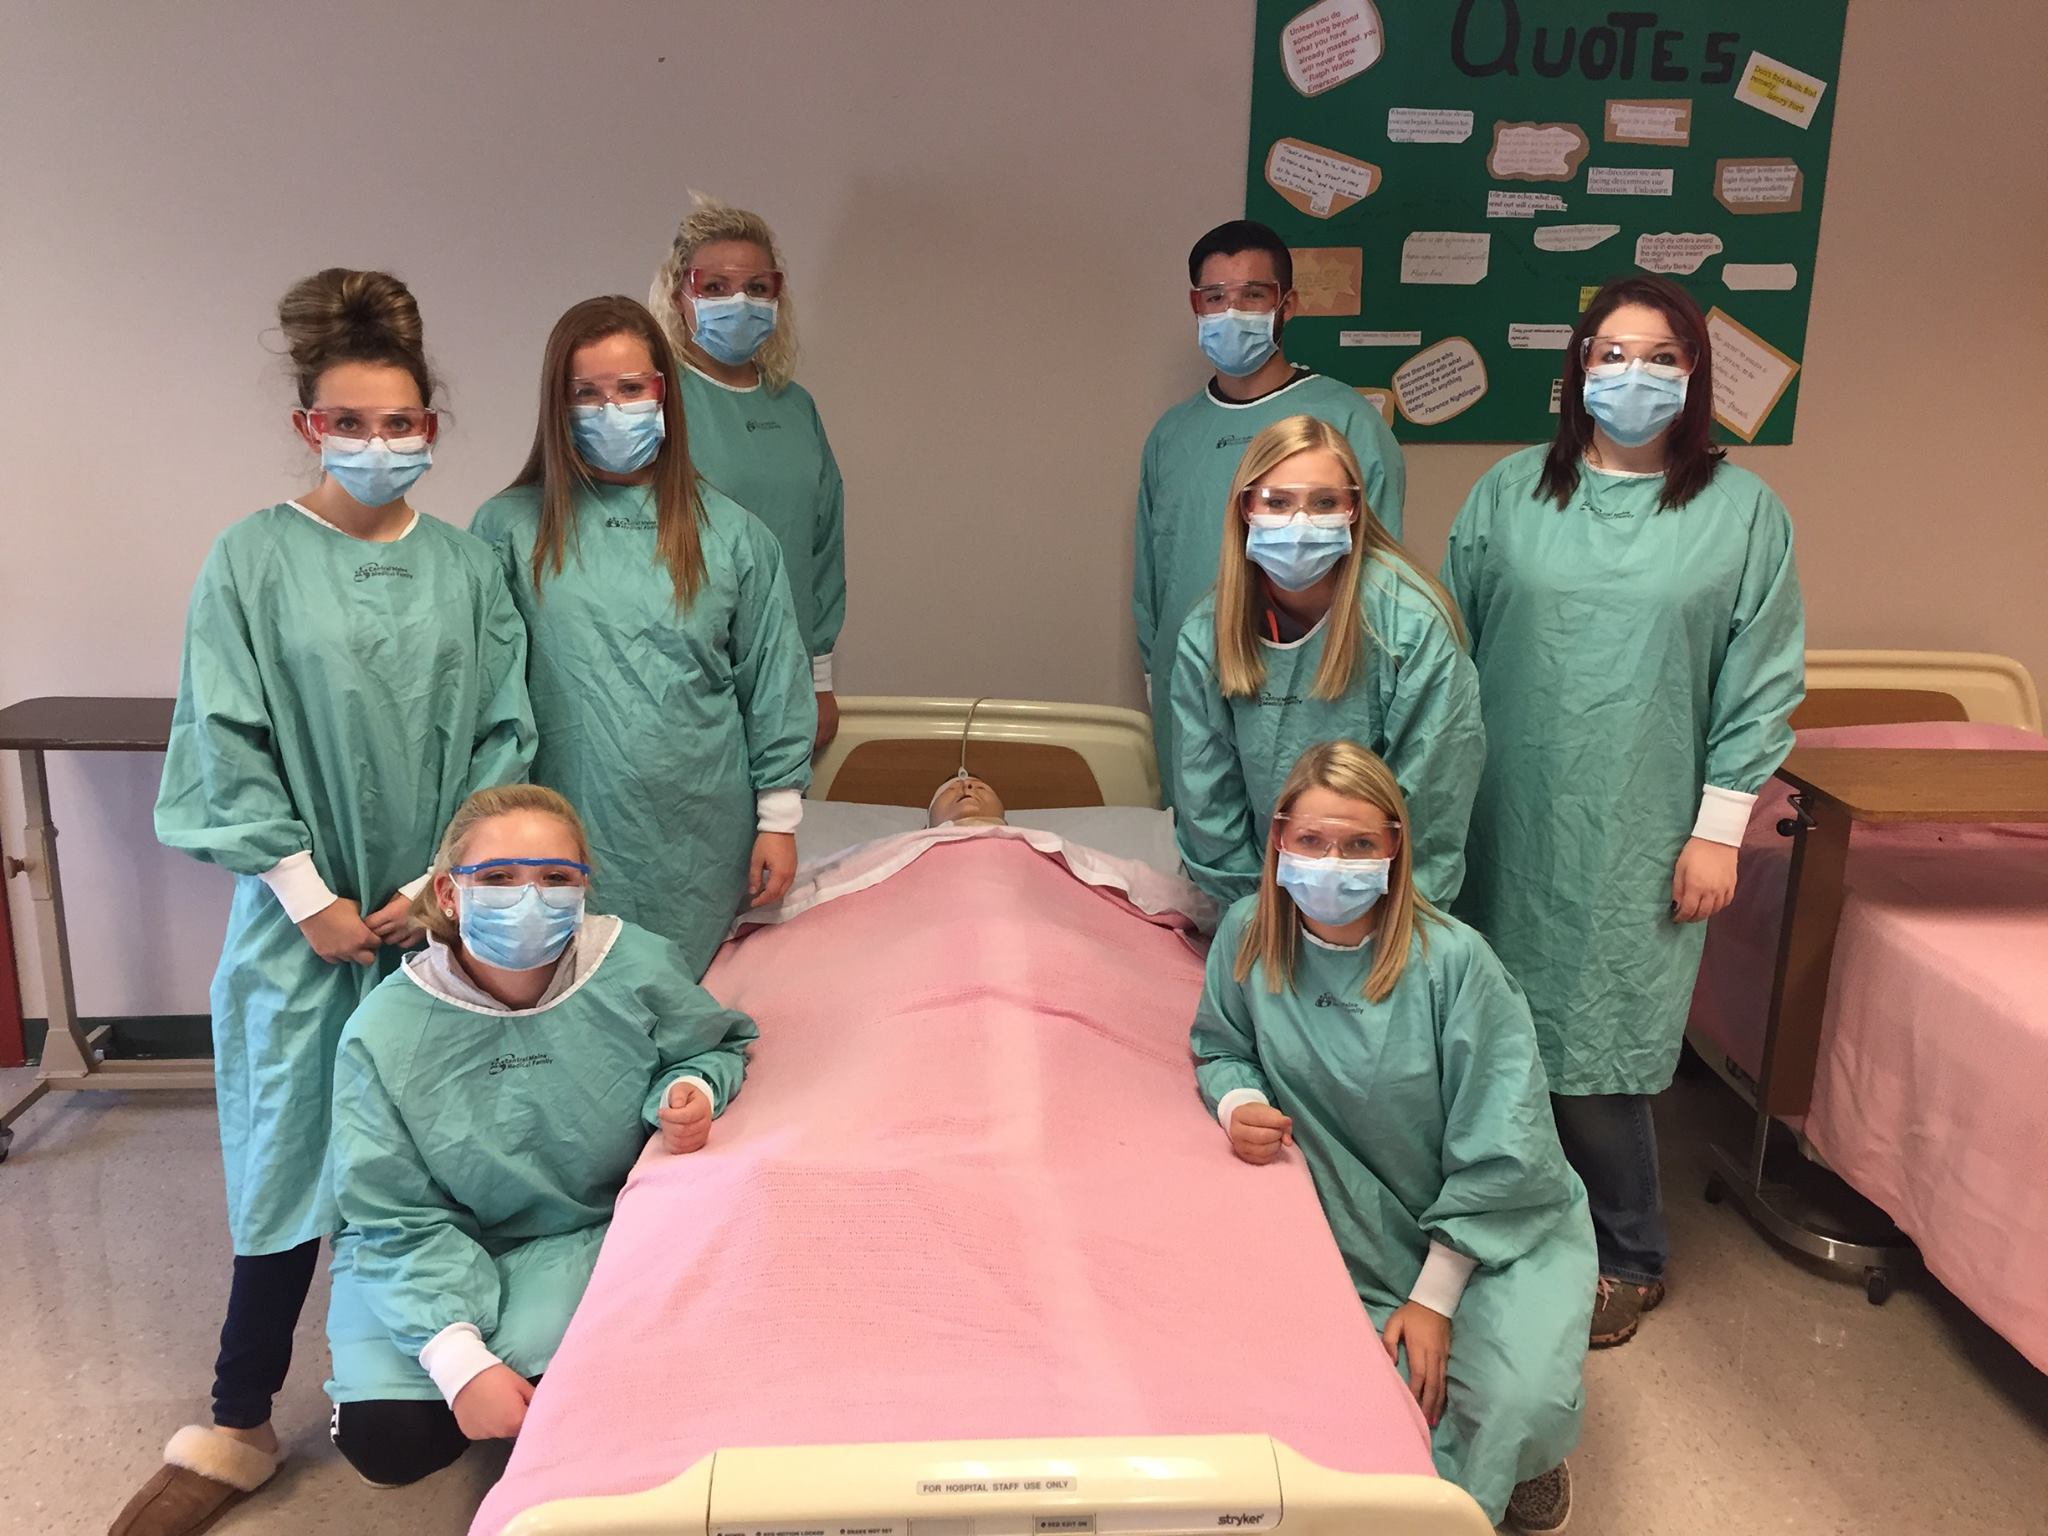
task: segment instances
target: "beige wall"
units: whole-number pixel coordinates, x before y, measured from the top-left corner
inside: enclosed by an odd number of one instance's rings
[[[0,112],[8,203],[0,233],[0,322],[15,354],[0,383],[10,485],[0,505],[0,700],[51,692],[170,693],[189,581],[219,526],[306,483],[263,332],[285,284],[322,264],[390,265],[415,285],[457,418],[418,503],[458,523],[512,472],[527,436],[540,341],[563,306],[597,290],[642,291],[690,186],[759,206],[781,231],[803,313],[804,367],[846,470],[852,598],[841,661],[847,691],[987,693],[1135,703],[1141,697],[1128,621],[1129,521],[1139,443],[1159,411],[1200,382],[1179,267],[1194,235],[1241,207],[1251,6],[1238,0],[772,3],[637,3],[581,7],[453,1],[351,7],[343,30],[269,4],[15,8]],[[2048,142],[2037,60],[2048,55],[2048,14],[2021,0],[1954,6],[1856,0],[1843,73],[1797,446],[1741,453],[1793,507],[1816,644],[1986,648],[2015,654],[2048,680],[2042,513],[2030,452],[2048,404],[2048,191],[2025,151]],[[83,1007],[94,1013],[201,1011],[225,906],[226,880],[155,848],[148,823],[155,761],[53,762]],[[1463,492],[1500,449],[1469,446],[1411,455],[1409,526],[1432,561]],[[7,848],[21,851],[11,764],[0,783]]]

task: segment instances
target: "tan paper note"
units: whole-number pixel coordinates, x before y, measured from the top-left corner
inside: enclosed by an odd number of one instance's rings
[[[1376,190],[1381,179],[1378,166],[1298,139],[1282,137],[1271,146],[1265,163],[1264,178],[1293,208],[1316,217],[1327,218],[1343,212]]]
[[[1320,247],[1316,248],[1291,248],[1296,290],[1300,298],[1300,314],[1304,316],[1347,316],[1360,314],[1362,297],[1362,250],[1358,247]]]
[[[1746,441],[1752,441],[1798,370],[1800,364],[1716,306],[1707,314],[1707,331],[1712,352],[1714,417]]]

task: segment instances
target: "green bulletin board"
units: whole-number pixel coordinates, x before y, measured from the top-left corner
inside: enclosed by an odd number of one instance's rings
[[[1847,0],[1660,0],[1631,9],[1587,0],[1258,0],[1246,214],[1271,226],[1294,248],[1303,312],[1286,328],[1289,358],[1361,388],[1407,441],[1541,441],[1552,436],[1564,342],[1592,288],[1635,269],[1660,271],[1686,286],[1710,317],[1718,437],[1786,444],[1793,436]]]

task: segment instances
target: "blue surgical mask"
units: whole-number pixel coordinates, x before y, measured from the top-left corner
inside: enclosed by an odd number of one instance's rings
[[[329,436],[321,439],[322,468],[357,502],[367,507],[381,507],[401,499],[432,464],[431,444],[423,437],[397,440],[404,447],[395,447],[381,438],[365,440]]]
[[[1292,897],[1299,910],[1316,921],[1335,926],[1348,925],[1364,917],[1387,891],[1391,859],[1304,858],[1282,850],[1278,854],[1276,875],[1279,885]]]
[[[733,367],[748,362],[775,331],[780,303],[737,294],[725,297],[691,299],[694,312],[694,339],[712,359]]]
[[[1599,364],[1587,369],[1582,395],[1588,412],[1614,442],[1633,448],[1648,443],[1679,416],[1687,397],[1688,377],[1675,369],[1634,359],[1624,364]]]
[[[660,400],[572,407],[571,430],[578,453],[592,467],[610,474],[628,474],[643,468],[658,454],[665,435],[665,421]]]
[[[1231,309],[1215,314],[1203,315],[1198,318],[1198,339],[1202,352],[1219,372],[1232,377],[1242,377],[1254,373],[1276,354],[1277,348],[1275,333],[1276,311],[1254,312]]]
[[[585,891],[581,886],[518,885],[458,886],[460,936],[467,952],[483,964],[508,971],[528,971],[550,964],[562,954],[584,917]]]
[[[1248,526],[1245,545],[1247,555],[1277,586],[1290,592],[1306,590],[1325,576],[1352,549],[1352,534],[1349,525],[1326,529],[1298,519],[1277,527]]]

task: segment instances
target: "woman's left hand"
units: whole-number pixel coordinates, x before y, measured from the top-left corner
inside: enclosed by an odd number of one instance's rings
[[[419,942],[424,933],[411,917],[412,899],[401,890],[382,906],[363,915],[363,922],[377,937],[382,944],[389,946],[409,947]]]
[[[814,745],[814,757],[822,753],[836,736],[839,726],[839,709],[834,692],[822,691],[815,694],[817,717],[817,729]]]
[[[1672,888],[1672,917],[1675,922],[1686,923],[1708,920],[1728,906],[1736,891],[1738,851],[1735,847],[1694,836],[1685,843],[1676,866]]]
[[[1427,1421],[1434,1427],[1440,1420],[1446,1400],[1447,1364],[1451,1341],[1451,1320],[1413,1299],[1394,1311],[1383,1331],[1383,1342],[1391,1359],[1397,1362],[1397,1351],[1404,1343],[1407,1349],[1409,1385]]]
[[[748,888],[754,894],[749,904],[750,908],[759,908],[779,900],[789,891],[797,866],[797,848],[794,834],[761,832],[756,837],[750,859]]]

